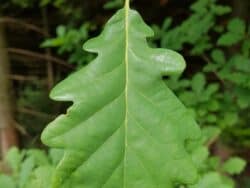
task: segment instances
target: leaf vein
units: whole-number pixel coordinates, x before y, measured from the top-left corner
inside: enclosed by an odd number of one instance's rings
[[[150,171],[143,162],[140,158],[136,152],[132,147],[128,146],[129,149],[130,147],[130,149],[135,155],[135,156],[138,160],[141,165],[145,170],[149,176],[150,176],[153,182],[154,182],[157,187],[156,188],[160,187],[159,186],[153,175],[150,173]]]
[[[120,94],[106,103],[98,109],[92,113],[90,114],[81,121],[80,124],[75,125],[74,127],[70,129],[71,131],[78,127],[81,123],[85,122],[92,118],[98,113],[104,109],[106,109],[104,108],[110,105],[114,102],[120,97],[121,97],[124,92],[124,90],[122,90]],[[63,136],[61,135],[67,134],[67,132],[63,132],[65,133],[59,134],[55,137]]]
[[[158,145],[160,146],[164,144],[162,144],[157,140],[154,138],[152,134],[150,134],[150,132],[143,126],[142,125],[130,112],[129,114],[134,120],[136,124],[137,125],[139,125],[137,126],[144,130],[144,132],[148,135],[150,139]]]

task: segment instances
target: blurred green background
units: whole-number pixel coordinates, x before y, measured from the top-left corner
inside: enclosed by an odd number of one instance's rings
[[[203,144],[209,148],[211,154],[201,172],[207,176],[196,188],[209,188],[213,186],[220,188],[229,188],[233,187],[250,188],[250,170],[248,166],[250,151],[250,0],[132,0],[131,7],[139,11],[147,24],[151,26],[155,32],[155,36],[147,40],[152,47],[168,48],[180,52],[188,63],[184,75],[164,78],[167,84],[187,107],[201,127],[206,138]],[[67,76],[90,62],[96,56],[82,50],[83,43],[90,38],[96,36],[102,29],[107,20],[123,5],[123,0],[4,0],[0,0],[0,142],[1,146],[0,157],[9,161],[7,166],[3,160],[0,166],[0,187],[7,188],[18,187],[26,187],[32,176],[40,176],[49,170],[37,168],[42,165],[51,167],[56,164],[61,155],[59,151],[47,150],[40,140],[40,135],[45,126],[58,115],[64,112],[70,104],[51,101],[48,96],[52,87]],[[14,145],[20,149],[13,149],[7,153],[8,149]]]

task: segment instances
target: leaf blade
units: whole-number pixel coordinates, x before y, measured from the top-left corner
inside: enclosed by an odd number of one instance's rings
[[[59,164],[55,173],[53,187],[60,187],[70,181],[76,182],[78,186],[83,186],[87,188],[111,187],[134,188],[138,187],[149,188],[171,188],[175,182],[192,183],[198,178],[195,166],[185,148],[185,141],[192,139],[197,139],[200,134],[198,127],[184,107],[166,86],[162,79],[163,75],[177,74],[183,71],[185,67],[184,59],[178,54],[170,50],[148,48],[146,37],[152,36],[152,31],[143,21],[139,14],[127,8],[121,10],[107,23],[102,34],[86,43],[84,47],[90,52],[98,53],[98,57],[91,63],[80,71],[75,73],[57,86],[51,93],[52,98],[59,100],[73,101],[74,103],[65,115],[60,116],[46,128],[42,135],[43,142],[52,147],[63,148],[65,152],[64,157]],[[184,121],[186,130],[181,129]]]

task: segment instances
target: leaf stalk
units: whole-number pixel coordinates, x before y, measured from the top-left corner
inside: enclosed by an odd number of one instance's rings
[[[130,0],[125,0],[125,9],[127,9],[127,11],[130,7],[130,5],[128,4],[130,4],[129,1]]]

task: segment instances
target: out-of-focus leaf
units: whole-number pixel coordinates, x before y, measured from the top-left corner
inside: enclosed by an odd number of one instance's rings
[[[243,39],[243,36],[238,34],[232,33],[225,33],[227,34],[223,34],[218,40],[217,44],[223,46],[230,46],[237,43]]]
[[[5,159],[7,163],[11,168],[13,172],[13,173],[17,173],[19,171],[21,163],[23,159],[24,155],[24,151],[20,151],[15,147],[14,147],[10,149],[7,154],[5,158]]]
[[[235,18],[231,20],[230,21],[228,25],[228,30],[233,33],[238,33],[240,35],[244,35],[246,31],[246,26],[243,20],[242,20],[238,18]]]
[[[31,157],[34,159],[34,163],[39,166],[45,166],[49,164],[49,161],[47,156],[45,152],[37,149],[31,149],[29,150],[28,150],[26,155],[27,155],[28,158]]]
[[[194,92],[197,92],[195,93],[200,94],[204,88],[206,83],[205,77],[204,74],[200,73],[197,73],[192,79],[191,86]]]
[[[232,175],[236,174],[240,174],[244,169],[246,165],[246,161],[238,157],[232,157],[223,164],[223,170],[228,173]]]
[[[226,62],[225,56],[222,50],[216,49],[212,51],[211,56],[214,62],[217,63],[222,63],[222,64]]]
[[[28,157],[30,158],[25,159],[21,165],[20,171],[19,178],[18,186],[21,188],[23,188],[27,185],[28,181],[28,180],[30,177],[32,173],[32,171],[35,166],[34,158],[32,157]]]
[[[212,172],[205,174],[200,180],[198,184],[193,186],[190,186],[190,188],[210,188],[214,187],[219,188],[234,188],[234,184],[233,183],[229,181],[225,181],[224,179],[219,173],[215,172]]]
[[[25,188],[49,188],[51,184],[52,172],[53,174],[54,168],[50,166],[41,166],[34,170],[33,174],[32,175],[31,179],[28,184],[27,184]]]
[[[202,129],[203,141],[204,144],[208,144],[209,143],[215,139],[220,135],[221,131],[221,129],[217,127],[216,127],[209,126],[205,127]]]
[[[1,188],[16,188],[15,182],[12,177],[1,174],[0,175],[0,184]]]

